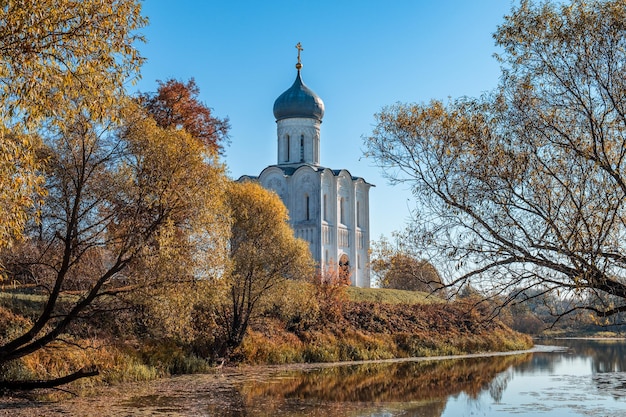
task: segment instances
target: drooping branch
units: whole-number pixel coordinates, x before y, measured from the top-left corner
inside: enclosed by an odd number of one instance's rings
[[[54,388],[80,379],[99,375],[99,371],[94,367],[85,367],[71,374],[59,378],[48,380],[9,381],[0,381],[0,391],[14,391],[39,389]]]

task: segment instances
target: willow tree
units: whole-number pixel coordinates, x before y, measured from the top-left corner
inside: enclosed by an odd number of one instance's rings
[[[135,77],[142,61],[134,45],[141,37],[134,32],[145,24],[145,20],[140,14],[140,5],[138,0],[113,0],[105,2],[98,0],[71,1],[67,0],[7,0],[0,5],[0,146],[0,247],[9,245],[20,236],[28,217],[26,211],[37,203],[38,197],[43,194],[35,152],[41,142],[32,134],[43,125],[48,129],[62,125],[86,108],[97,120],[110,117],[115,104],[124,94],[124,84]]]
[[[70,325],[99,311],[104,301],[127,294],[138,294],[173,284],[218,278],[220,265],[224,264],[226,224],[221,207],[224,177],[221,166],[215,163],[213,151],[183,130],[158,128],[155,121],[131,103],[122,112],[123,124],[96,122],[82,114],[56,134],[45,138],[46,164],[42,167],[47,192],[41,210],[41,220],[26,229],[27,239],[14,245],[12,250],[0,253],[5,272],[12,280],[35,284],[45,295],[41,311],[29,324],[0,338],[0,365],[25,357],[54,343],[67,331]],[[33,387],[28,382],[0,381],[0,387]],[[73,379],[93,374],[95,370],[77,370]],[[66,290],[73,290],[78,297],[63,296]],[[50,385],[69,380],[64,377],[46,383]],[[195,293],[187,293],[186,300],[192,303]]]
[[[294,237],[293,231],[289,224],[287,209],[276,194],[253,182],[233,182],[227,187],[226,200],[231,212],[231,223],[229,239],[229,263],[227,296],[220,312],[220,319],[225,335],[225,355],[242,343],[249,324],[257,312],[259,304],[269,293],[277,288],[287,279],[307,279],[312,275],[314,263],[306,242]]]
[[[537,297],[549,293],[568,303],[558,314],[587,310],[604,319],[626,310],[626,79],[626,0],[591,1],[574,0],[570,3],[522,1],[497,29],[494,37],[501,50],[502,75],[499,87],[492,93],[477,99],[468,98],[424,104],[400,104],[383,109],[377,116],[377,126],[366,142],[369,153],[394,183],[409,183],[418,203],[415,208],[416,221],[410,228],[413,240],[447,261],[457,284],[470,282],[515,299],[518,295],[532,293]]]

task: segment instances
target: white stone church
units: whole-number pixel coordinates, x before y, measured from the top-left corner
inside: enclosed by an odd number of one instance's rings
[[[369,258],[369,189],[373,186],[361,178],[352,176],[346,169],[330,169],[320,165],[320,127],[324,113],[324,103],[301,79],[300,44],[298,44],[297,74],[293,85],[276,99],[273,110],[277,125],[277,164],[266,167],[258,177],[244,176],[239,180],[257,180],[266,188],[275,191],[280,197],[289,211],[290,221],[296,236],[309,242],[311,253],[322,270],[349,270],[352,286],[370,287]]]

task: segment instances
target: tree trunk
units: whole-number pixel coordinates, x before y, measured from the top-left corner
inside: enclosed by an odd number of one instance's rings
[[[63,377],[50,380],[15,381],[0,381],[0,391],[32,390],[46,388],[52,388],[72,382],[79,379],[99,375],[99,371],[94,367],[90,368],[83,368],[76,372]]]

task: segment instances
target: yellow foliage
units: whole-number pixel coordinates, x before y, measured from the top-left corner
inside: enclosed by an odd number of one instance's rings
[[[140,117],[130,124],[125,134],[133,158],[127,159],[127,166],[116,174],[115,184],[120,184],[117,194],[128,196],[119,202],[119,210],[123,214],[128,200],[136,204],[129,214],[121,217],[111,232],[124,245],[149,216],[167,216],[154,235],[154,240],[142,246],[140,255],[134,263],[130,279],[138,288],[132,298],[147,308],[147,320],[154,330],[163,335],[185,341],[193,339],[192,316],[196,304],[211,304],[223,288],[223,277],[227,260],[227,249],[230,221],[224,198],[226,180],[221,167],[203,144],[183,130],[159,128],[152,119]],[[135,210],[137,206],[144,211],[139,217]]]
[[[232,263],[232,275],[235,281],[252,280],[253,284],[264,286],[278,280],[290,278],[295,279],[305,279],[313,270],[313,262],[306,242],[294,237],[293,231],[289,225],[287,209],[277,195],[256,183],[250,182],[239,183],[234,182],[229,185],[227,198],[231,213],[232,221],[229,250]]]
[[[282,282],[288,279],[303,279],[313,273],[314,264],[306,242],[294,237],[293,231],[289,225],[287,210],[278,196],[255,182],[233,182],[228,185],[227,198],[232,219],[229,241],[229,269],[227,274],[229,295],[223,306],[224,324],[228,346],[235,347],[241,343],[249,322],[258,309],[258,303]]]
[[[97,0],[11,0],[0,6],[0,142],[0,248],[8,246],[21,235],[32,209],[43,194],[36,155],[38,144],[34,137],[24,134],[34,131],[46,120],[48,130],[61,128],[78,114],[89,113],[94,119],[116,118],[117,104],[125,95],[125,83],[136,74],[143,60],[133,45],[142,38],[134,32],[147,22],[140,14],[140,3],[136,0],[115,0],[104,2]]]
[[[141,7],[137,0],[115,0],[104,2],[97,0],[12,0],[4,3],[0,11],[0,54],[3,64],[0,70],[0,77],[4,82],[0,84],[0,106],[3,123],[21,121],[29,125],[48,117],[57,116],[77,111],[74,105],[77,100],[95,116],[101,118],[108,114],[119,98],[124,96],[124,83],[137,72],[143,60],[134,46],[135,41],[143,39],[134,31],[146,25],[146,19],[140,15]]]
[[[28,219],[30,209],[34,207],[45,193],[43,186],[43,179],[37,172],[38,164],[36,153],[39,143],[34,137],[10,132],[0,125],[0,248],[11,246],[14,240],[21,238],[21,233]]]

